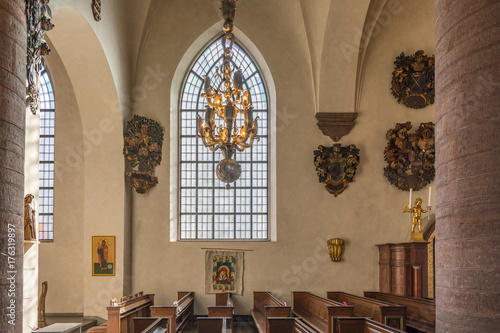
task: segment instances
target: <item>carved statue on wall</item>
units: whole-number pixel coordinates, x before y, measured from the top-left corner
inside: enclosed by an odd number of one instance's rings
[[[24,199],[24,239],[27,240],[36,240],[35,221],[35,211],[31,206],[32,201],[34,197],[32,194],[27,194]]]

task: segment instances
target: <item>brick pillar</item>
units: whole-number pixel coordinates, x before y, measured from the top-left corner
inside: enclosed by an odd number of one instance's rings
[[[25,11],[25,2],[21,0],[0,0],[0,254],[0,332],[11,333],[21,333],[23,329],[23,300],[22,296],[23,288],[23,259],[24,221],[23,217],[24,203],[24,161],[25,119],[26,109],[25,105],[26,53],[27,37]]]
[[[436,282],[437,332],[499,332],[500,326],[500,60],[500,0],[436,0],[436,193]]]

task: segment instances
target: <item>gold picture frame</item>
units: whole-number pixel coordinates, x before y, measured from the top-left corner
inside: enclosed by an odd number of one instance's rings
[[[115,236],[92,236],[92,276],[115,276],[115,255],[116,251],[115,240]]]

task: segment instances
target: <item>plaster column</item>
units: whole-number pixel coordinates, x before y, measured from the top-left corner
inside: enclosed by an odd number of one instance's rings
[[[23,251],[24,229],[23,225],[24,187],[24,153],[25,131],[25,108],[26,53],[27,37],[25,11],[25,2],[21,0],[0,0],[0,7],[0,254],[0,309],[0,332],[12,333],[21,333],[23,328],[23,300],[22,296],[23,286]]]
[[[497,332],[500,325],[500,136],[500,27],[500,0],[436,0],[436,218],[436,316],[437,332]]]

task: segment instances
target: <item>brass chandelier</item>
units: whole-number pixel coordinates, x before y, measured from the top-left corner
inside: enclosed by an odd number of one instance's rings
[[[258,129],[257,122],[258,117],[253,118],[253,108],[249,90],[243,90],[244,77],[240,69],[236,69],[231,63],[232,55],[232,48],[234,43],[233,26],[237,0],[221,0],[221,9],[224,20],[223,30],[225,34],[222,40],[222,44],[224,51],[224,57],[223,64],[216,68],[215,80],[216,88],[212,87],[210,78],[205,74],[204,79],[204,91],[200,96],[207,99],[204,118],[197,114],[198,137],[202,138],[203,144],[211,150],[215,151],[220,148],[224,157],[217,165],[216,173],[218,178],[226,184],[226,189],[230,188],[229,184],[237,180],[241,173],[241,165],[232,157],[236,150],[242,151],[246,148],[251,147],[255,139],[259,140],[257,133]],[[238,117],[240,126],[239,128],[236,121]],[[216,116],[220,119],[216,124]]]

